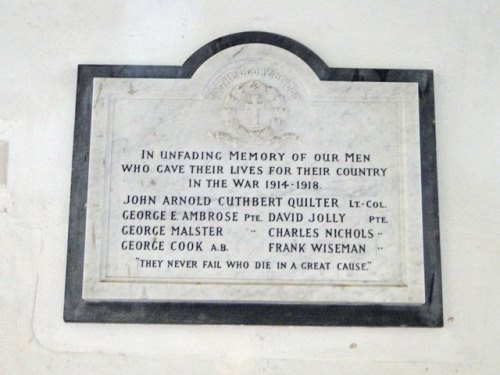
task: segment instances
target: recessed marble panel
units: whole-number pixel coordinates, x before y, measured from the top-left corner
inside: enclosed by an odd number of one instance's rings
[[[84,301],[169,301],[340,304],[394,304],[417,305],[425,303],[418,85],[413,82],[365,82],[323,81],[296,55],[272,45],[250,44],[232,47],[216,54],[199,67],[191,78],[94,78],[90,143],[83,290]]]

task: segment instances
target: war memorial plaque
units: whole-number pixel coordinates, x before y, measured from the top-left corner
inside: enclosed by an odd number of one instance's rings
[[[190,57],[183,66],[109,66],[85,65],[79,66],[65,310],[65,321],[232,324],[441,326],[442,322],[432,71],[328,68],[316,54],[297,42],[274,34],[251,32],[231,35],[209,43]]]

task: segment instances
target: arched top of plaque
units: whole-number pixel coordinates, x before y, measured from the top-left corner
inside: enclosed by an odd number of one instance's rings
[[[186,78],[192,77],[197,70],[206,61],[218,53],[230,48],[250,44],[260,44],[278,47],[294,54],[310,67],[320,80],[329,80],[330,69],[320,57],[311,50],[302,44],[290,38],[276,34],[265,32],[250,31],[248,32],[243,32],[227,35],[216,39],[204,45],[191,55],[182,66],[182,76]]]
[[[390,69],[344,68],[330,67],[313,51],[301,43],[291,38],[273,33],[257,31],[248,31],[228,35],[220,37],[204,45],[192,54],[181,67],[168,67],[175,70],[167,72],[167,75],[177,78],[191,78],[206,61],[223,51],[239,46],[256,44],[273,46],[293,54],[305,64],[322,81],[341,81],[354,82],[358,81],[373,82],[417,82],[419,89],[419,97],[433,95],[433,70],[417,69]],[[163,71],[158,71],[158,75],[162,75]],[[425,103],[429,105],[434,103]]]

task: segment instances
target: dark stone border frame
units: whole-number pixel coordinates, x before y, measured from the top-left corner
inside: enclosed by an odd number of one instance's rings
[[[78,75],[72,173],[64,318],[65,322],[142,323],[197,324],[297,325],[314,326],[410,326],[443,327],[443,322],[437,179],[434,106],[433,71],[427,70],[364,69],[330,68],[311,50],[290,38],[266,32],[243,32],[219,38],[201,47],[181,66],[78,65]],[[238,45],[251,43],[262,43],[284,48],[301,58],[323,81],[418,82],[420,120],[422,197],[426,303],[420,306],[390,306],[377,304],[361,305],[273,304],[235,303],[145,302],[89,302],[82,300],[83,263],[84,253],[91,117],[92,87],[94,77],[144,78],[179,78],[189,79],[203,62],[220,51]]]

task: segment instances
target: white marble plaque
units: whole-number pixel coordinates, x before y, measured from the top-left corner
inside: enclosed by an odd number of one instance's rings
[[[419,120],[417,83],[393,83],[320,81],[308,65],[288,51],[268,45],[255,44],[228,48],[209,59],[188,79],[94,78],[93,93],[86,228],[83,299],[95,301],[200,301],[292,303],[417,304],[425,303],[422,227]]]

